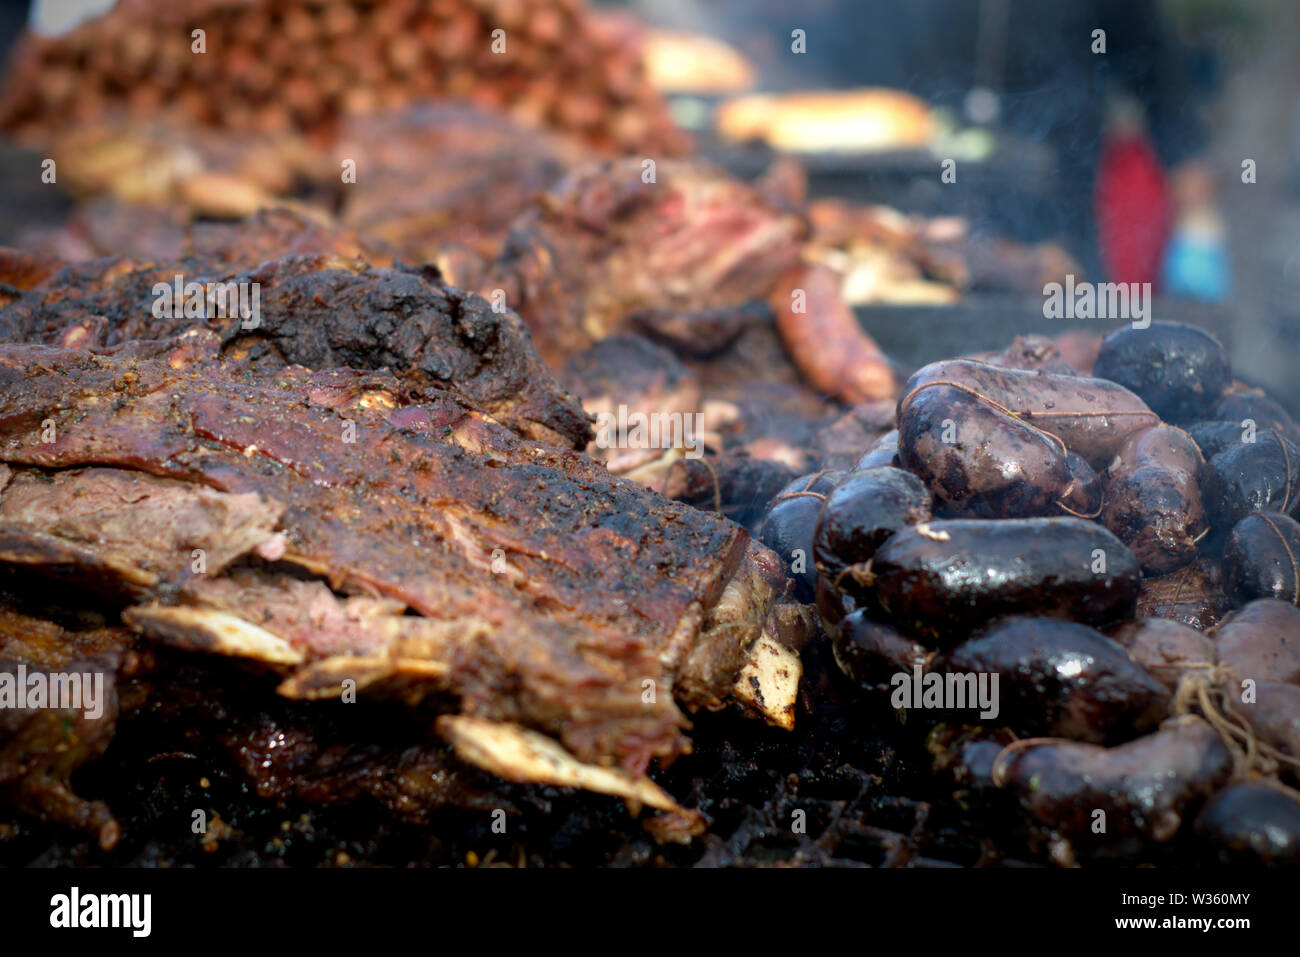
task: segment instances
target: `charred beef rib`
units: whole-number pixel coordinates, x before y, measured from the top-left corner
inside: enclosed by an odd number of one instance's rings
[[[86,581],[131,601],[123,620],[153,639],[183,648],[252,659],[282,671],[281,694],[302,698],[337,698],[348,688],[448,701],[437,728],[463,758],[503,777],[604,790],[671,811],[677,804],[642,775],[651,761],[689,751],[679,706],[720,708],[733,699],[777,724],[790,726],[800,667],[788,636],[798,619],[777,601],[787,587],[776,557],[731,523],[616,478],[582,454],[521,438],[457,396],[429,387],[417,391],[384,371],[274,369],[219,357],[215,335],[195,330],[171,342],[130,343],[106,354],[29,345],[0,346],[0,457],[8,466],[0,499],[0,560]]]
[[[0,309],[0,340],[84,347],[113,345],[136,339],[161,339],[201,325],[218,333],[225,352],[266,366],[301,365],[317,368],[389,369],[417,388],[449,389],[529,437],[582,449],[592,437],[588,420],[578,401],[561,390],[536,353],[520,318],[508,310],[496,311],[485,300],[445,284],[434,268],[378,268],[331,251],[284,256],[243,271],[225,271],[237,256],[230,229],[195,233],[195,254],[174,262],[140,264],[109,259],[71,265],[55,273]],[[258,291],[259,312],[253,324],[216,297],[207,300],[208,283]],[[264,216],[254,231],[279,236],[278,221]],[[175,289],[177,275],[182,276],[180,302],[155,289],[159,284]],[[302,242],[330,246],[337,237],[324,232]],[[191,281],[204,286],[204,301],[183,291]]]

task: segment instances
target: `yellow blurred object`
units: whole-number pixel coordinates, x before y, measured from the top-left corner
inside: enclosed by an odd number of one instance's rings
[[[755,68],[740,52],[724,42],[708,36],[672,31],[652,30],[647,37],[644,50],[645,65],[651,86],[663,93],[720,94],[742,92],[753,88],[756,78]]]
[[[814,245],[807,252],[809,260],[830,266],[842,275],[840,294],[849,305],[891,304],[896,305],[946,305],[960,301],[960,292],[949,284],[925,277],[917,266],[898,251],[866,241],[854,241],[846,250]]]
[[[739,142],[762,139],[775,149],[793,152],[859,152],[926,147],[937,134],[937,125],[931,109],[923,100],[903,91],[881,88],[863,88],[843,91],[812,91],[772,95],[760,94],[733,99],[719,107],[716,120],[718,131],[724,138]]]
[[[198,216],[217,219],[244,219],[260,210],[277,206],[277,199],[256,184],[234,175],[216,172],[202,172],[181,180],[177,185],[180,198]]]
[[[317,181],[333,173],[333,167],[296,134],[248,134],[237,138],[172,117],[150,122],[140,122],[119,114],[54,137],[50,150],[57,163],[58,182],[76,198],[110,196],[124,203],[157,206],[180,202],[195,216],[228,219],[243,218],[272,205],[292,205],[288,198],[299,181]]]

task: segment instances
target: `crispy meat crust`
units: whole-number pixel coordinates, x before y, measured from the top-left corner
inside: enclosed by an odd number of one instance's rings
[[[685,721],[669,694],[700,629],[701,611],[715,605],[746,554],[747,535],[735,525],[613,478],[583,455],[524,440],[448,394],[430,391],[416,403],[389,374],[223,366],[193,355],[193,344],[182,340],[171,355],[158,344],[158,359],[23,346],[0,346],[0,456],[11,465],[44,470],[96,466],[141,472],[229,495],[253,495],[284,506],[282,560],[307,569],[341,593],[388,598],[426,619],[465,626],[423,640],[418,655],[441,666],[433,685],[458,697],[466,714],[519,723],[555,734],[582,760],[615,759],[642,770],[650,757],[681,752]],[[149,594],[162,601],[203,604],[202,591],[167,575]],[[311,667],[334,652],[309,645],[298,649]],[[652,703],[643,700],[645,678],[660,688]]]
[[[411,386],[451,390],[527,436],[582,449],[593,435],[579,401],[563,391],[533,349],[527,329],[512,311],[495,312],[487,301],[444,284],[435,268],[378,268],[328,252],[291,255],[266,261],[246,271],[231,271],[224,239],[199,236],[196,243],[206,251],[172,262],[138,264],[123,260],[99,260],[67,266],[0,310],[0,340],[47,343],[81,348],[111,346],[134,340],[166,338],[199,327],[215,331],[225,353],[271,367],[294,364],[317,368],[390,369]],[[257,284],[260,312],[254,328],[231,308],[221,317],[216,300],[204,310],[157,310],[156,284],[172,287],[177,275],[184,283],[237,283],[250,290]]]

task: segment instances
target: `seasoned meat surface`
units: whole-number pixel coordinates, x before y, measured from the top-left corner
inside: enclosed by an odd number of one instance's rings
[[[650,757],[680,752],[685,721],[670,695],[705,623],[746,556],[747,537],[740,527],[615,478],[583,455],[520,438],[451,394],[428,388],[416,394],[386,372],[268,368],[196,354],[191,337],[156,346],[151,357],[26,346],[0,347],[0,454],[13,470],[5,498],[62,470],[114,486],[120,499],[153,493],[159,478],[187,485],[191,497],[244,496],[284,508],[275,535],[248,534],[241,544],[253,566],[221,576],[224,555],[200,575],[162,555],[154,559],[156,583],[144,582],[129,562],[121,563],[120,588],[143,601],[126,613],[127,621],[150,636],[185,647],[259,657],[285,670],[284,692],[306,697],[336,694],[344,676],[365,683],[416,680],[459,701],[462,712],[551,732],[582,760],[615,759],[641,771]],[[0,520],[0,533],[21,543],[40,533],[54,569],[85,563],[72,547],[87,544],[61,523],[76,513],[75,478],[47,484],[38,516]],[[326,619],[364,621],[334,644],[273,611],[294,589],[289,570],[311,573],[314,588],[287,603],[318,602]],[[735,651],[730,666],[709,677],[695,703],[711,705],[735,677]],[[191,557],[194,536],[188,532],[160,539]],[[164,500],[177,515],[190,515],[198,507]],[[661,690],[648,702],[644,694],[647,679]],[[25,560],[40,564],[43,552],[29,547]],[[92,547],[101,568],[117,568]],[[747,620],[762,625],[762,613],[746,611]]]
[[[494,310],[487,301],[443,283],[435,268],[381,268],[328,252],[282,256],[241,272],[226,271],[231,264],[245,265],[233,245],[238,234],[198,231],[194,235],[195,254],[174,262],[140,264],[110,259],[70,265],[0,309],[0,339],[87,347],[174,336],[198,326],[217,333],[224,351],[267,366],[300,365],[316,368],[388,369],[416,387],[451,389],[528,436],[581,448],[591,439],[589,423],[577,400],[560,389],[533,349],[527,330],[514,312]],[[248,317],[214,297],[190,309],[190,282],[228,284],[258,306]],[[181,304],[171,293],[181,276]]]

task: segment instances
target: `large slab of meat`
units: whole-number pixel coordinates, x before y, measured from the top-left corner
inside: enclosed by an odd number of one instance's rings
[[[123,603],[125,623],[165,645],[259,662],[282,673],[281,694],[306,699],[337,698],[349,689],[443,702],[438,729],[462,758],[501,776],[608,791],[673,812],[681,809],[643,776],[650,760],[685,753],[687,721],[673,697],[689,708],[718,708],[735,699],[775,723],[790,726],[798,659],[781,641],[792,621],[778,601],[787,587],[777,559],[733,524],[616,478],[581,453],[522,438],[456,394],[375,371],[269,366],[220,357],[221,339],[210,331],[192,330],[176,340],[133,342],[101,352],[32,345],[0,345],[0,561],[65,577]]]

